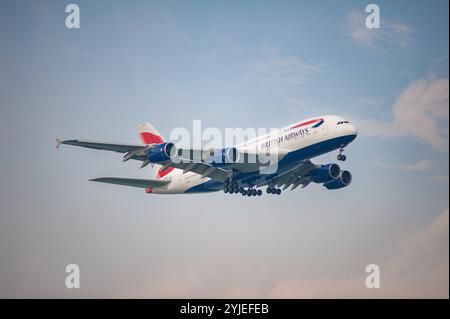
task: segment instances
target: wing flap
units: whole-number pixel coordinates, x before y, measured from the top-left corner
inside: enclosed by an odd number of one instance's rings
[[[224,182],[229,176],[229,172],[226,170],[221,168],[215,167],[209,164],[202,162],[194,163],[196,162],[188,162],[184,161],[174,162],[170,162],[169,166],[177,168],[182,170],[185,172],[193,172],[201,175],[204,177],[208,177],[212,179],[217,181]]]
[[[311,170],[317,167],[317,166],[307,159],[294,169],[284,174],[277,176],[273,180],[269,182],[265,182],[264,184],[270,184],[275,185],[279,187],[283,187],[283,189],[287,189],[288,187],[292,186],[291,190],[293,190],[299,186],[305,187],[311,182],[310,178],[306,176]]]
[[[169,183],[171,181],[169,180],[164,180],[142,179],[127,178],[109,177],[101,177],[103,178],[99,178],[91,179],[90,181],[106,183],[127,186],[143,188],[154,187],[160,187],[165,185]]]

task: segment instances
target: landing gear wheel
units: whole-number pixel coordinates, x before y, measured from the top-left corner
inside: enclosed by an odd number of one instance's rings
[[[341,154],[344,152],[344,148],[340,148],[339,150],[339,154],[337,156],[337,160],[340,161],[345,161],[346,159],[346,155]]]
[[[276,194],[277,190],[276,188],[272,188],[271,190],[271,194]]]
[[[262,190],[258,189],[260,190],[257,190],[257,195],[260,196],[262,195]]]
[[[229,191],[227,187],[224,187],[223,190],[224,193],[228,193],[228,191]]]
[[[267,187],[266,191],[269,195],[271,192],[272,187],[271,189],[271,187]]]
[[[252,196],[256,196],[257,194],[257,190],[256,189],[252,189]]]
[[[241,193],[243,196],[247,195],[247,192],[244,188],[241,192]]]
[[[281,193],[281,189],[277,189],[276,192],[277,195],[280,195]]]

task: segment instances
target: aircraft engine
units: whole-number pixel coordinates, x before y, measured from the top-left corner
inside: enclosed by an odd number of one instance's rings
[[[343,171],[342,171],[339,177],[332,181],[325,183],[324,186],[328,189],[339,189],[350,185],[352,180],[352,176],[350,172],[345,170]]]
[[[147,158],[148,162],[153,163],[161,163],[171,159],[175,157],[177,153],[177,152],[176,148],[174,144],[169,142],[170,143],[163,143],[159,144],[152,148],[150,150],[147,155]]]
[[[312,178],[312,181],[316,183],[324,183],[332,181],[339,177],[341,172],[339,165],[332,163],[328,164],[322,165],[318,168],[312,170],[309,174]]]

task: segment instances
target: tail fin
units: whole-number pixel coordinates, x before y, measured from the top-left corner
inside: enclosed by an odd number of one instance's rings
[[[142,143],[146,145],[164,143],[165,141],[164,137],[154,128],[152,124],[148,123],[144,123],[139,125],[138,126],[138,132]],[[172,167],[168,167],[163,170],[162,165],[154,164],[153,167],[155,171],[156,179],[160,180],[165,178],[175,169]]]
[[[147,145],[152,144],[159,144],[165,142],[165,141],[161,134],[149,123],[143,123],[138,126],[139,137],[140,137],[142,143]]]

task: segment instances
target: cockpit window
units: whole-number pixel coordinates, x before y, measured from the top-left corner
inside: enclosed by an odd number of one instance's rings
[[[343,121],[340,121],[336,124],[339,125],[346,123],[349,124],[349,121],[345,121],[347,120]]]

